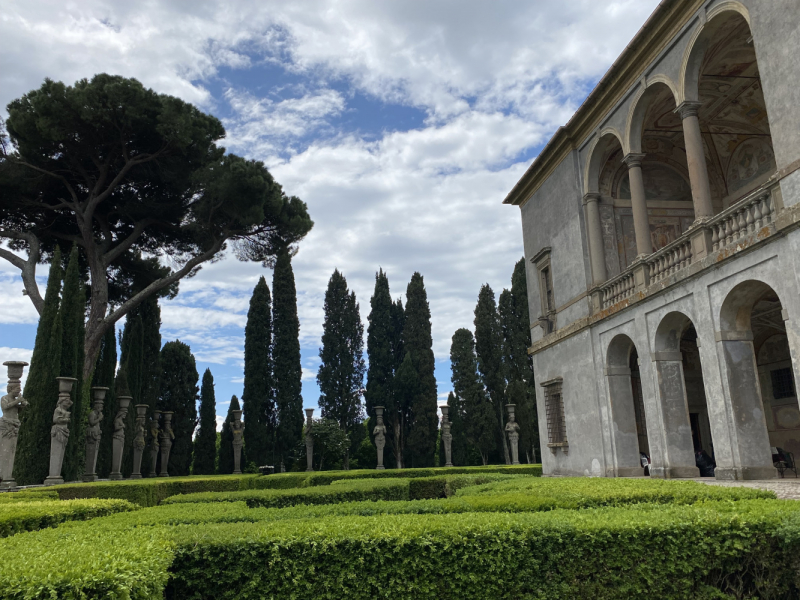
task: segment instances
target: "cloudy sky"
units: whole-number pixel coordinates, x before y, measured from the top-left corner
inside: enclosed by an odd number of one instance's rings
[[[315,382],[326,284],[334,268],[341,269],[358,298],[365,323],[377,268],[387,270],[393,296],[402,296],[413,271],[423,273],[431,307],[439,394],[444,397],[451,388],[448,356],[451,335],[459,327],[471,327],[479,285],[488,282],[497,293],[509,285],[513,264],[523,255],[519,211],[500,203],[558,126],[564,124],[657,5],[657,0],[527,0],[430,0],[213,1],[150,0],[141,2],[0,0],[0,117],[11,100],[40,85],[45,77],[70,83],[103,72],[133,77],[159,92],[176,95],[221,118],[227,130],[226,148],[235,153],[264,161],[288,193],[304,199],[316,224],[294,261],[301,329],[305,407],[316,407],[319,392]],[[218,413],[225,415],[231,394],[241,395],[243,332],[250,293],[261,274],[271,279],[271,271],[226,257],[183,283],[177,299],[162,304],[164,342],[178,338],[192,346],[201,373],[209,366],[215,378]],[[0,260],[0,361],[30,357],[37,317],[13,268]]]

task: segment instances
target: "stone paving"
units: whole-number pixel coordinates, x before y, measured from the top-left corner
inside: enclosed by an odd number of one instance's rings
[[[792,475],[784,479],[755,480],[741,481],[716,480],[709,478],[697,478],[694,480],[711,485],[717,485],[727,487],[735,487],[733,486],[756,488],[774,491],[779,499],[800,500],[800,478],[796,478]]]

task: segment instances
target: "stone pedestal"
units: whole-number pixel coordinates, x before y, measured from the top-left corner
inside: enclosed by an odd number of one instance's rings
[[[160,410],[154,410],[153,415],[150,421],[150,450],[151,466],[149,474],[150,477],[157,477],[157,462],[160,451],[159,434],[159,423],[161,412]]]
[[[452,444],[452,435],[450,432],[451,424],[449,421],[449,406],[441,406],[442,416],[442,440],[444,447],[445,456],[446,462],[445,467],[453,467],[451,454]]]
[[[77,379],[66,377],[57,377],[59,388],[59,396],[57,406],[54,412],[51,430],[51,443],[49,475],[44,481],[44,485],[54,485],[64,483],[61,473],[65,449],[69,438],[69,426],[71,415],[69,409],[72,405],[71,393],[73,386]]]
[[[506,406],[508,413],[508,420],[505,427],[505,431],[507,432],[511,450],[512,465],[519,465],[519,452],[518,448],[519,436],[519,425],[515,420],[515,404],[507,404]]]
[[[124,479],[121,472],[125,435],[125,422],[127,418],[128,408],[132,399],[130,396],[118,396],[118,411],[115,417],[113,425],[112,458],[111,472],[109,478],[112,480],[119,480]]]
[[[0,398],[0,406],[4,415],[0,419],[0,489],[10,489],[16,487],[16,483],[13,477],[14,464],[20,424],[19,413],[29,404],[21,395],[21,386],[20,381],[24,368],[29,363],[21,361],[8,361],[3,363],[8,369],[8,382],[7,395]]]
[[[241,474],[241,452],[243,444],[243,436],[244,424],[241,420],[243,410],[232,410],[233,419],[230,424],[233,436],[232,444],[233,448],[234,468],[233,474]]]
[[[88,416],[88,425],[86,433],[86,450],[85,471],[82,478],[84,482],[90,482],[97,481],[98,477],[96,473],[96,464],[99,446],[102,434],[101,427],[103,416],[104,399],[108,390],[108,387],[92,387],[93,399],[93,407]]]
[[[130,479],[137,479],[142,478],[141,471],[141,466],[144,449],[146,444],[145,439],[145,425],[146,413],[149,406],[146,404],[135,405],[137,413],[136,418],[135,435],[133,443],[133,467]]]
[[[307,467],[306,471],[309,472],[313,471],[313,450],[314,444],[312,428],[312,416],[315,409],[311,408],[309,409],[305,409],[307,420],[306,425],[305,440],[307,459]]]
[[[375,406],[377,424],[373,431],[374,439],[377,451],[377,470],[384,470],[385,468],[383,464],[383,455],[385,446],[386,430],[383,419],[384,407],[382,406]]]
[[[171,424],[171,420],[174,413],[173,411],[162,411],[163,421],[163,427],[160,433],[160,443],[161,465],[160,477],[169,477],[168,470],[169,456],[174,436]]]

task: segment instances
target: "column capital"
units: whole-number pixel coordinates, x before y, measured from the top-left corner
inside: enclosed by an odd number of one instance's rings
[[[698,112],[699,108],[704,104],[699,101],[685,101],[678,105],[673,112],[678,113],[682,120],[686,119],[690,117],[694,117],[698,116]]]
[[[622,161],[626,164],[629,169],[637,167],[641,167],[641,164],[646,155],[641,153],[629,153],[623,157]]]
[[[586,205],[591,202],[595,202],[599,204],[601,199],[601,194],[598,192],[587,192],[583,197],[583,204]]]

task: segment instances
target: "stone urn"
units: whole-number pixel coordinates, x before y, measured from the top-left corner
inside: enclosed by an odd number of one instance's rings
[[[230,424],[233,437],[232,442],[233,449],[234,467],[233,474],[241,474],[241,452],[243,444],[243,436],[244,424],[241,420],[243,410],[234,410],[232,412],[233,418]]]
[[[307,459],[307,467],[306,471],[309,472],[313,471],[313,450],[314,444],[312,426],[312,417],[314,410],[313,408],[305,409],[307,418],[306,425],[305,440]]]
[[[386,440],[386,435],[387,429],[384,424],[383,415],[385,407],[381,406],[376,406],[375,408],[377,424],[373,430],[373,434],[377,452],[377,470],[384,470],[383,457]]]
[[[136,410],[135,436],[133,442],[133,467],[130,479],[138,479],[142,478],[141,471],[142,456],[146,445],[145,436],[145,423],[147,410],[150,406],[146,404],[140,404],[135,406]]]
[[[89,413],[86,434],[86,448],[85,471],[82,478],[84,482],[90,482],[97,481],[96,466],[99,446],[102,434],[101,426],[103,417],[104,400],[109,388],[105,387],[92,387],[93,405],[92,409]]]
[[[53,415],[53,424],[51,428],[51,443],[49,473],[43,485],[53,485],[65,483],[61,475],[65,450],[69,436],[69,426],[71,415],[69,410],[72,406],[71,391],[77,379],[68,377],[57,377],[59,391],[59,395],[56,408]]]
[[[519,439],[519,425],[515,420],[515,404],[507,404],[506,406],[508,413],[508,420],[505,427],[505,430],[508,436],[511,449],[512,461],[512,465],[519,465],[519,451],[518,447]]]
[[[20,424],[20,413],[28,404],[21,394],[21,385],[20,381],[24,368],[29,363],[22,361],[7,361],[2,364],[7,367],[8,375],[8,383],[7,394],[0,399],[0,406],[3,415],[0,419],[0,489],[10,489],[16,487],[16,483],[13,477],[14,464]]]
[[[444,447],[445,456],[446,462],[445,467],[453,467],[451,454],[452,450],[452,435],[450,430],[451,426],[451,422],[449,420],[449,406],[441,406],[442,416],[442,440]]]
[[[161,411],[157,409],[155,409],[149,423],[150,446],[151,469],[150,467],[149,477],[157,477],[157,461],[160,450],[159,435],[159,423]]]
[[[162,411],[163,425],[160,435],[160,437],[161,470],[159,476],[162,477],[168,477],[168,464],[171,447],[175,436],[172,429],[171,420],[175,411]]]
[[[125,424],[132,397],[128,396],[118,396],[118,410],[113,423],[112,448],[112,468],[109,477],[112,480],[119,480],[123,479],[121,471],[125,437]]]

